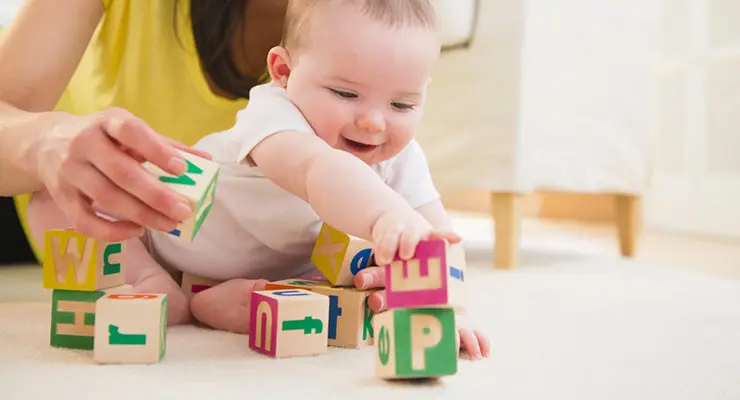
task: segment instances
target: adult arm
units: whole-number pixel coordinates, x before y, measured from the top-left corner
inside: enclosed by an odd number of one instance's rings
[[[141,166],[141,162],[149,161],[172,174],[179,175],[185,171],[185,163],[176,148],[187,150],[184,146],[160,135],[125,110],[111,109],[89,116],[79,116],[52,111],[75,71],[104,12],[103,0],[71,0],[59,1],[27,0],[16,17],[0,37],[0,190],[5,197],[46,188],[74,228],[83,234],[108,241],[126,240],[140,234],[140,226],[161,230],[172,230],[191,210],[185,199],[159,182]],[[97,215],[94,205],[119,219],[114,223]]]

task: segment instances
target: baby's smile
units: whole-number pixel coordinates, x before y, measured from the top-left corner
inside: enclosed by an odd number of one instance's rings
[[[373,150],[379,146],[375,145],[369,144],[351,140],[342,136],[343,141],[346,143],[348,148],[354,152],[363,153],[367,153]]]

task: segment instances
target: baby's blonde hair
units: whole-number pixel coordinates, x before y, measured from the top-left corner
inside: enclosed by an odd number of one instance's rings
[[[326,5],[331,2],[347,4],[356,7],[364,14],[375,20],[384,22],[392,27],[414,26],[434,30],[438,29],[438,22],[434,8],[429,0],[290,0],[288,6],[284,23],[282,45],[286,47],[294,47],[299,45],[301,36],[308,30],[310,17],[318,5]]]

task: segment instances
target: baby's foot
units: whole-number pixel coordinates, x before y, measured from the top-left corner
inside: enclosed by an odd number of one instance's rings
[[[191,299],[190,308],[193,316],[200,322],[214,329],[244,334],[249,333],[250,311],[250,298],[253,291],[264,290],[267,280],[232,279],[198,293]]]

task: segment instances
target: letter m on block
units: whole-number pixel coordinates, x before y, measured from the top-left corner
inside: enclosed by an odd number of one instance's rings
[[[187,165],[187,169],[185,173],[181,175],[176,177],[168,176],[160,176],[159,180],[165,183],[178,184],[188,186],[195,186],[196,184],[195,180],[190,177],[190,174],[199,175],[203,173],[202,169],[194,164],[189,160],[186,159]]]
[[[45,288],[56,289],[78,290],[95,277],[95,249],[96,241],[73,231],[63,230],[50,230],[45,233],[45,249],[43,271],[43,283]]]

